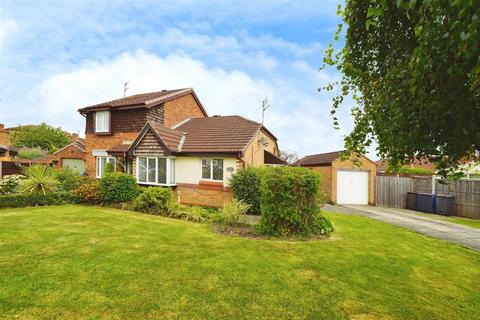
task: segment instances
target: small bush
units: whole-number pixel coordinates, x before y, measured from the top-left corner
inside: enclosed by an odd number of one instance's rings
[[[27,159],[33,159],[42,156],[46,156],[48,155],[48,151],[44,150],[39,147],[35,147],[33,148],[21,148],[18,153],[18,155],[20,158]]]
[[[127,202],[133,199],[137,196],[138,192],[138,188],[134,177],[130,175],[122,173],[109,173],[104,175],[101,179],[100,183],[100,187],[102,195],[102,201],[107,202]]]
[[[56,169],[55,172],[55,176],[57,180],[58,180],[60,184],[60,188],[66,191],[71,191],[76,189],[80,186],[82,179],[79,173],[68,168],[63,168],[61,169]]]
[[[19,184],[20,179],[18,175],[11,175],[9,176],[4,176],[2,183],[0,185],[0,195],[3,195],[15,193],[18,190]]]
[[[96,204],[100,203],[102,199],[102,195],[100,187],[100,181],[92,178],[86,177],[82,179],[81,183],[73,193],[78,197],[81,202],[89,204]]]
[[[240,170],[234,175],[232,177],[230,182],[234,198],[240,200],[249,205],[248,214],[260,215],[260,205],[261,191],[260,193],[261,178],[266,169],[261,167],[247,167],[241,170]]]
[[[59,182],[56,178],[55,171],[52,167],[44,165],[34,165],[24,169],[24,174],[26,177],[26,179],[21,181],[19,191],[22,193],[37,193],[46,194],[51,193],[57,191],[59,186]]]
[[[224,207],[222,211],[222,212],[224,216],[224,223],[228,225],[233,226],[241,225],[241,221],[240,220],[241,216],[247,214],[248,210],[250,207],[250,205],[245,203],[241,200],[238,200],[234,199],[230,202],[228,202],[224,203]]]
[[[108,162],[106,163],[105,164],[105,165],[103,169],[103,172],[104,176],[106,174],[113,173],[114,171],[114,165],[112,163]]]
[[[261,217],[258,227],[258,231],[263,234],[278,236],[290,236],[295,235],[306,236],[322,234],[327,234],[332,231],[328,226],[327,218],[320,216],[320,208],[322,204],[321,181],[321,176],[317,172],[299,167],[278,167],[274,168],[269,168],[262,177],[261,192]]]
[[[171,188],[153,187],[147,187],[136,197],[133,203],[133,209],[136,211],[146,212],[151,214],[168,215],[172,210],[173,198],[173,194]]]
[[[0,208],[13,208],[33,206],[57,205],[60,204],[77,203],[79,199],[70,193],[62,192],[58,193],[52,193],[48,194],[34,193],[18,194],[4,195],[0,196]]]
[[[410,174],[417,174],[432,175],[435,173],[431,170],[429,169],[419,168],[406,166],[402,166],[398,168],[392,167],[388,167],[386,171],[386,173],[391,173]]]

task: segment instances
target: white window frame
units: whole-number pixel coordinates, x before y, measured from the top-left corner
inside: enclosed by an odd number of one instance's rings
[[[95,132],[98,133],[109,133],[110,131],[110,118],[111,116],[110,111],[98,111],[96,112],[95,113]]]
[[[201,180],[207,181],[222,182],[224,181],[225,177],[225,160],[222,158],[202,158],[200,162],[201,166],[200,165],[201,175]],[[213,179],[213,161],[215,160],[221,160],[223,165],[221,166],[223,167],[222,178],[221,180],[215,179]],[[203,160],[210,160],[210,177],[208,178],[204,178],[203,175]]]
[[[176,186],[176,180],[171,184],[171,165],[174,161],[174,167],[176,162],[175,157],[167,157],[145,156],[136,156],[136,178],[137,184],[146,185],[170,186]],[[158,183],[158,164],[159,163],[158,159],[166,159],[166,183]],[[142,183],[139,179],[140,173],[140,165],[139,167],[140,158],[145,158],[147,166],[146,169],[146,181]],[[149,159],[155,159],[155,181],[153,182],[149,181],[148,177],[149,167]],[[175,170],[174,172],[173,171],[175,177]]]
[[[95,177],[97,178],[101,178],[103,175],[104,166],[101,165],[102,158],[103,159],[105,159],[105,164],[109,162],[110,159],[113,159],[114,172],[116,169],[116,159],[115,157],[105,156],[96,156],[95,159]],[[100,161],[100,166],[98,166],[98,162]]]

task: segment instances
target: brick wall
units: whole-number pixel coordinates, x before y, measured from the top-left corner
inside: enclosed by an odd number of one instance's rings
[[[310,167],[309,169],[319,172],[322,176],[322,189],[323,191],[326,195],[326,201],[329,203],[333,202],[332,201],[332,167],[330,166],[321,166],[317,167]]]
[[[115,133],[112,135],[103,136],[90,133],[86,133],[86,153],[85,157],[86,163],[86,171],[89,176],[95,176],[95,159],[92,154],[92,150],[107,150],[115,146],[123,143],[127,143],[129,144],[133,142],[137,136],[139,132],[121,132],[119,133]]]
[[[264,149],[278,156],[279,154],[278,146],[275,140],[271,136],[267,134],[262,130],[257,133],[257,134],[253,139],[249,146],[246,149],[242,158],[246,165],[259,166],[264,164]],[[266,147],[258,141],[263,138],[264,138],[268,141],[268,145]]]
[[[175,197],[176,201],[180,200],[180,203],[185,204],[212,207],[222,208],[225,202],[232,200],[232,193],[230,188],[222,188],[224,187],[216,188],[207,186],[197,185],[186,185],[179,184],[175,190]]]
[[[164,107],[164,127],[171,127],[175,125],[188,118],[204,118],[205,116],[202,112],[200,107],[195,99],[192,94],[188,94],[172,100],[165,102]]]

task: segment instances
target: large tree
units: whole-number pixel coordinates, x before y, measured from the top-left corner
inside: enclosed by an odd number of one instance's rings
[[[31,125],[21,126],[10,130],[10,137],[12,145],[19,148],[40,148],[52,153],[62,147],[70,143],[71,139],[70,135],[60,128],[55,128],[42,122],[40,125]]]
[[[334,66],[344,74],[340,83],[329,84],[323,89],[338,90],[333,100],[332,115],[337,126],[336,111],[346,96],[352,96],[358,105],[351,109],[355,119],[354,131],[345,139],[346,146],[350,151],[361,153],[376,139],[378,145],[377,152],[381,157],[389,160],[391,164],[397,165],[415,158],[427,157],[436,161],[441,169],[457,164],[460,159],[472,157],[475,151],[480,149],[480,0],[465,0],[395,1],[347,0],[344,10],[338,8],[344,22],[336,32],[335,39],[339,40],[343,24],[347,27],[344,38],[345,42],[343,49],[335,50],[331,45],[326,51],[324,62],[326,66]]]

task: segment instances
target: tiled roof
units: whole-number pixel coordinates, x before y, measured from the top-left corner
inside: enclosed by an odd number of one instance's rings
[[[186,138],[180,151],[183,153],[239,153],[243,151],[252,140],[257,132],[262,128],[261,124],[247,119],[240,116],[216,116],[207,118],[193,118],[177,127],[175,130],[186,134]]]
[[[336,151],[327,153],[308,155],[303,158],[299,160],[298,159],[297,165],[303,166],[316,165],[326,165],[330,164],[335,160],[341,157],[341,155],[344,151],[342,150],[340,151]]]
[[[180,89],[168,90],[163,90],[158,92],[154,92],[138,94],[93,105],[82,108],[78,110],[80,113],[84,113],[90,111],[107,108],[107,109],[125,107],[148,107],[160,104],[171,99],[192,93],[197,100],[198,100],[192,88],[184,88]],[[207,115],[203,108],[199,102],[201,108],[205,115]]]
[[[264,150],[264,163],[267,164],[274,164],[285,165],[286,163],[286,162],[274,154],[273,154],[266,150]]]
[[[151,127],[153,128],[156,133],[162,140],[166,145],[171,152],[178,152],[178,148],[182,139],[183,133],[180,131],[168,128],[152,123],[150,123]]]

